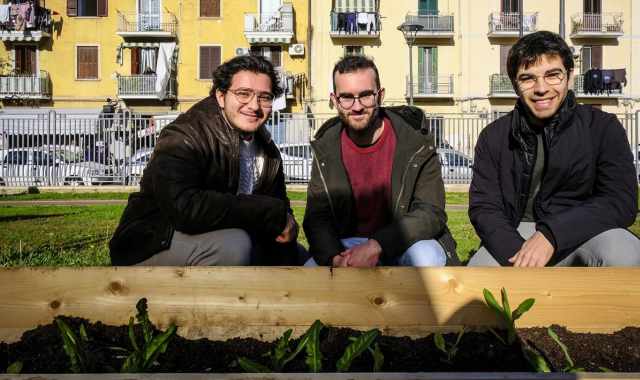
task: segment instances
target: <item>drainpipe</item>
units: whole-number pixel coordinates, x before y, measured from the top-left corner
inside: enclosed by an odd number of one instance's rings
[[[308,22],[307,29],[307,46],[308,44],[307,53],[307,73],[309,94],[307,96],[307,104],[302,108],[305,108],[305,112],[308,112],[310,107],[309,105],[310,101],[313,97],[312,74],[312,62],[311,58],[312,46],[312,31],[313,27],[311,22],[312,18],[312,0],[308,0],[307,5],[308,12],[307,13]]]
[[[560,0],[559,19],[559,33],[562,38],[565,39],[565,0]]]
[[[519,5],[519,38],[522,38],[524,30],[523,31],[524,15],[523,0],[519,0],[518,7]]]

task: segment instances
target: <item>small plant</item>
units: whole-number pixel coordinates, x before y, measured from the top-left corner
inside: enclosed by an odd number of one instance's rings
[[[574,373],[577,372],[584,372],[584,368],[576,367],[574,362],[569,353],[566,345],[562,342],[558,336],[550,326],[547,330],[549,335],[560,347],[564,354],[567,364],[563,369],[562,367],[562,372]],[[607,371],[602,371],[605,372]]]
[[[142,329],[143,341],[141,345],[138,344],[134,330],[134,319],[132,316],[129,321],[128,334],[134,351],[129,354],[122,366],[121,373],[136,373],[148,371],[154,364],[157,358],[160,354],[165,352],[170,340],[175,334],[177,329],[172,323],[166,331],[158,335],[154,336],[153,327],[149,319],[147,309],[147,298],[142,298],[137,302],[136,307],[138,312],[135,317]]]
[[[75,373],[84,373],[91,372],[93,365],[93,361],[92,356],[88,348],[89,339],[85,329],[84,324],[81,324],[79,331],[79,336],[70,328],[66,322],[60,318],[55,319],[59,331],[63,340],[63,348],[70,361],[70,370]]]
[[[368,350],[373,355],[374,361],[374,366],[373,371],[376,372],[380,371],[384,361],[384,357],[377,343],[376,343],[372,349],[371,346],[381,332],[377,329],[373,329],[362,333],[358,338],[350,337],[351,343],[345,350],[342,356],[335,365],[338,372],[344,372],[348,371],[353,361],[363,353]]]
[[[296,348],[292,351],[290,345],[290,339],[293,331],[289,328],[276,342],[274,349],[265,355],[271,358],[271,368],[243,357],[238,358],[238,363],[245,372],[254,373],[262,373],[281,372],[286,364],[295,358],[305,348],[307,356],[305,360],[310,372],[320,372],[322,365],[322,356],[319,346],[319,338],[320,332],[324,326],[318,319],[312,325],[301,337]]]
[[[19,374],[22,372],[23,366],[23,362],[21,361],[16,361],[7,367],[6,372],[8,374]]]
[[[490,309],[494,311],[496,315],[503,320],[507,328],[507,337],[506,341],[499,336],[496,331],[490,328],[489,330],[504,344],[512,345],[516,340],[516,334],[515,321],[518,319],[534,305],[535,301],[533,298],[525,299],[512,313],[509,303],[507,293],[505,288],[501,288],[502,306],[499,305],[491,292],[486,287],[483,291],[484,298],[487,305]]]
[[[441,359],[446,363],[452,364],[458,351],[460,341],[465,332],[464,326],[458,333],[455,343],[452,344],[447,342],[444,338],[443,334],[438,332],[434,333],[434,343],[437,349],[446,354],[446,358]]]

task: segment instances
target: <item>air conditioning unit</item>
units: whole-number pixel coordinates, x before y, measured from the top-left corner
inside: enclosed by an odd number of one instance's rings
[[[291,44],[293,45],[289,46],[289,55],[292,56],[303,56],[305,51],[305,47],[304,44]]]
[[[249,48],[239,47],[240,48],[236,48],[235,53],[236,56],[243,56],[248,55],[250,54],[250,50]]]

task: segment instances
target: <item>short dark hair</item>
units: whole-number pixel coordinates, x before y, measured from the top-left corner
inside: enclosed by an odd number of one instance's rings
[[[249,71],[255,73],[268,75],[271,80],[271,92],[276,97],[280,96],[284,91],[280,86],[278,75],[275,70],[271,62],[260,56],[246,55],[248,56],[239,56],[231,59],[225,62],[221,65],[217,67],[213,74],[213,86],[209,94],[214,95],[217,89],[225,93],[230,88],[233,76],[240,71]]]
[[[519,68],[524,65],[525,69],[538,61],[542,55],[551,55],[560,57],[567,72],[572,71],[574,67],[573,54],[566,42],[558,34],[548,31],[539,31],[520,38],[512,47],[508,53],[507,62],[507,69],[509,78],[516,88],[516,77]]]
[[[377,88],[380,89],[380,82],[378,69],[372,59],[365,56],[359,55],[352,55],[350,56],[346,56],[340,59],[335,65],[332,74],[332,76],[334,91],[336,86],[335,77],[336,73],[344,74],[345,73],[351,73],[356,71],[370,68],[374,71],[375,75],[375,80]]]

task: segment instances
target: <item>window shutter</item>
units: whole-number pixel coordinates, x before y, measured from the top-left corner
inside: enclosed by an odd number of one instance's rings
[[[97,16],[102,17],[107,17],[108,15],[108,0],[97,0]]]
[[[591,47],[591,66],[594,68],[603,69],[603,49],[601,45],[595,45]]]
[[[282,50],[280,46],[272,46],[270,49],[270,60],[274,67],[276,67],[276,68],[281,66],[281,52]]]
[[[94,46],[77,46],[77,75],[78,79],[98,79],[98,47]]]
[[[212,63],[212,52],[211,47],[206,46],[202,46],[200,49],[200,60],[199,64],[200,68],[199,79],[212,79],[212,73],[211,69]]]
[[[15,71],[18,73],[22,73],[24,70],[25,65],[24,62],[24,51],[22,46],[16,46],[15,49]]]
[[[200,17],[211,17],[212,9],[211,9],[212,4],[210,0],[200,0]]]
[[[131,74],[134,75],[141,74],[140,71],[140,49],[136,47],[131,49]]]
[[[210,47],[211,49],[211,54],[212,60],[211,58],[210,76],[214,72],[221,63],[221,47],[217,46],[213,46],[215,47]]]
[[[34,46],[27,46],[25,49],[26,66],[24,67],[27,69],[27,73],[32,74],[36,74],[37,69],[36,64],[37,64],[36,59],[36,50]]]
[[[77,16],[77,0],[67,0],[67,15],[70,16]]]
[[[507,61],[509,50],[511,49],[511,45],[500,45],[500,74],[508,74],[507,65]]]

